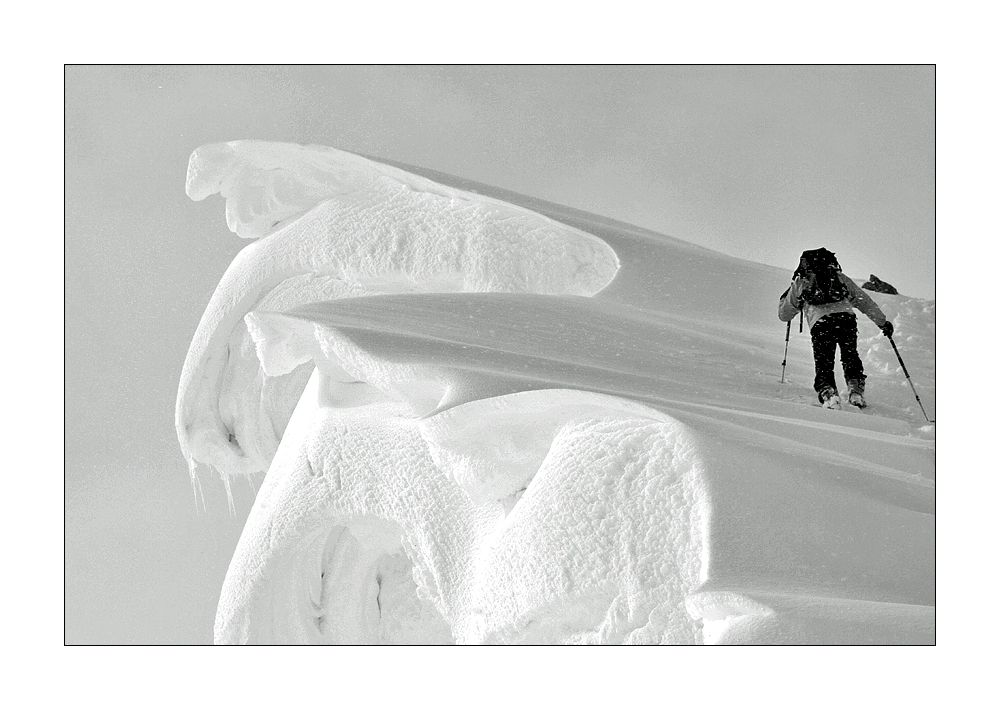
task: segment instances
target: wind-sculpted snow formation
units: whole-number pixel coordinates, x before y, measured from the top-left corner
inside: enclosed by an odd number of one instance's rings
[[[225,274],[199,326],[184,367],[177,405],[178,435],[193,476],[212,468],[226,481],[267,471],[222,589],[215,631],[219,643],[933,643],[934,427],[923,420],[892,350],[870,322],[858,324],[872,407],[864,414],[814,408],[808,338],[791,342],[785,385],[778,382],[784,329],[775,316],[777,299],[791,275],[608,219],[419,168],[382,163],[328,148],[241,141],[200,147],[191,157],[187,190],[195,200],[222,193],[231,230],[257,240],[243,250]],[[872,294],[897,326],[897,340],[927,410],[934,412],[934,303],[896,295]]]
[[[272,379],[263,377],[242,319],[250,309],[281,310],[303,303],[376,293],[474,291],[591,295],[611,281],[618,266],[613,250],[597,238],[515,206],[463,192],[340,151],[247,141],[202,146],[190,158],[186,192],[197,201],[217,192],[226,198],[228,224],[240,237],[262,238],[242,251],[226,273],[200,323],[183,370],[176,416],[182,450],[193,467],[198,462],[212,466],[225,477],[266,471],[308,372]]]

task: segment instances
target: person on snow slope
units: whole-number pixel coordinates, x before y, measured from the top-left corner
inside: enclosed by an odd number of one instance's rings
[[[843,274],[833,252],[820,248],[803,252],[791,286],[781,297],[778,312],[779,320],[789,322],[803,310],[810,329],[815,365],[814,388],[822,405],[829,408],[839,408],[840,404],[834,371],[836,348],[840,347],[842,365],[849,392],[848,403],[861,408],[866,406],[864,395],[866,377],[857,349],[857,319],[852,309],[857,308],[874,322],[888,338],[893,335],[893,326],[875,302],[848,277]]]

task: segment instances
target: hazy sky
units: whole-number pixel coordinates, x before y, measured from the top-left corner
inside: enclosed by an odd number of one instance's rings
[[[72,642],[209,643],[214,608],[225,569],[252,500],[250,487],[236,491],[238,516],[230,518],[220,484],[205,478],[208,513],[196,514],[173,427],[173,404],[183,359],[199,319],[225,267],[246,243],[227,231],[221,199],[193,203],[183,194],[187,157],[202,143],[249,138],[320,144],[435,169],[644,226],[733,255],[792,269],[802,249],[826,246],[837,253],[848,275],[864,278],[873,272],[907,295],[935,298],[934,67],[679,67],[165,67],[69,67],[66,77],[66,328],[67,639]]]

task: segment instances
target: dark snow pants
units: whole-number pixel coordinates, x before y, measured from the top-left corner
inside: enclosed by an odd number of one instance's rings
[[[857,319],[855,313],[839,312],[824,316],[811,327],[812,344],[815,363],[815,372],[814,389],[818,393],[827,387],[837,388],[834,371],[836,349],[840,347],[841,361],[846,381],[857,380],[863,385],[865,378],[862,362],[857,351]]]

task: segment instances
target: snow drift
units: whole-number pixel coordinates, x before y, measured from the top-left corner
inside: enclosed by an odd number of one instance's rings
[[[242,141],[199,148],[190,159],[186,192],[197,201],[219,191],[226,199],[228,224],[240,237],[265,237],[242,251],[226,273],[200,323],[183,370],[175,420],[182,449],[190,463],[204,462],[226,476],[266,471],[305,377],[265,379],[252,355],[254,349],[241,319],[250,309],[284,309],[298,304],[353,295],[393,292],[488,291],[591,295],[611,281],[618,266],[613,251],[598,238],[515,206],[465,193],[338,151]],[[308,218],[280,226],[311,207]]]
[[[227,575],[215,626],[219,643],[933,643],[934,427],[923,420],[891,349],[871,322],[858,323],[872,406],[865,414],[813,408],[811,355],[805,336],[792,340],[786,384],[778,384],[784,332],[774,313],[789,272],[724,256],[647,230],[423,169],[381,163],[332,149],[241,141],[200,147],[191,157],[187,190],[194,200],[219,192],[226,198],[228,226],[239,235],[255,239],[229,267],[199,326],[183,369],[177,407],[177,434],[193,475],[212,467],[228,482],[235,476],[267,472]],[[872,294],[891,320],[924,404],[934,412],[934,303],[895,295]]]

